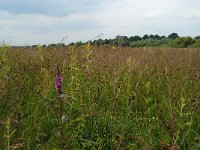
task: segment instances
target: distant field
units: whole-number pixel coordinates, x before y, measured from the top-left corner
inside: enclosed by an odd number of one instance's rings
[[[185,150],[200,149],[200,49],[178,48],[180,49],[170,48],[126,48],[107,46],[94,47],[89,45],[78,47],[52,48],[44,48],[40,47],[32,48],[10,48],[5,46],[0,49],[0,127],[0,149],[13,149],[17,147],[23,149],[36,149],[40,150],[53,149],[132,149],[181,149]],[[54,81],[57,73],[56,64],[59,66],[61,74],[63,78],[62,85],[62,90],[63,94],[60,99],[54,85]]]

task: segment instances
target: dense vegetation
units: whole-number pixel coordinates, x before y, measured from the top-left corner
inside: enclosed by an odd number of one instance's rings
[[[0,149],[60,149],[174,149],[200,149],[200,143],[200,60],[200,49],[189,49],[167,48],[163,49],[147,48],[129,48],[115,47],[106,45],[102,46],[91,46],[89,43],[83,46],[69,46],[61,48],[53,48],[40,46],[33,48],[13,48],[3,45],[0,50]],[[57,72],[56,63],[59,67],[62,78],[62,94],[55,89],[54,82]],[[175,38],[172,42],[175,48],[177,43],[181,43],[180,45],[184,46],[195,45],[194,39],[186,38]],[[158,39],[150,39],[153,41],[169,40],[170,37]],[[115,44],[120,44],[121,36],[114,40]],[[128,39],[126,44],[130,44],[130,40],[135,41],[134,37]],[[151,40],[148,38],[139,41],[146,41]],[[134,47],[133,42],[130,46]]]
[[[195,48],[196,47],[200,47],[200,36],[195,37],[194,39],[191,37],[179,37],[177,33],[173,33],[167,36],[151,35],[147,35],[146,33],[143,37],[137,36],[133,36],[129,37],[125,36],[117,36],[113,39],[104,39],[104,40],[100,38],[96,40],[86,42],[86,43],[90,42],[91,44],[96,46],[105,45],[107,44],[110,45],[124,47],[169,47],[182,48],[191,47]],[[78,43],[71,43],[68,45],[81,45],[85,43],[80,42],[76,42]]]
[[[149,47],[168,48],[200,48],[200,36],[195,37],[193,38],[188,36],[186,37],[178,37],[180,36],[176,33],[171,33],[171,34],[166,37],[167,36],[152,35],[148,35],[146,34],[142,37],[138,36],[133,36],[129,37],[125,36],[117,36],[113,39],[102,39],[101,36],[97,36],[95,39],[87,41],[85,43],[81,41],[77,42],[73,43],[75,42],[70,43],[67,45],[61,42],[62,43],[52,44],[54,43],[47,45],[43,45],[43,47],[48,47],[53,48],[57,47],[57,48],[69,46],[82,46],[88,44],[86,43],[90,43],[93,46],[100,46],[107,45],[121,47]],[[33,45],[31,46],[24,46],[27,48],[35,48],[39,45]],[[18,48],[20,47],[19,45]]]

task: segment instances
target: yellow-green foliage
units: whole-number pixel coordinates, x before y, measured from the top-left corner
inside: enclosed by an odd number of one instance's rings
[[[0,48],[0,77],[6,77],[6,76],[9,71],[10,67],[9,68],[9,64],[8,60],[9,62],[7,54],[9,50],[9,46],[6,44],[4,42]]]

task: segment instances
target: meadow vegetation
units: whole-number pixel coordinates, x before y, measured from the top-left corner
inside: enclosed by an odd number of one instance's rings
[[[78,47],[74,46],[70,46],[58,48],[51,48],[38,46],[34,48],[11,48],[4,44],[0,49],[0,149],[36,149],[40,150],[55,149],[147,149],[177,149],[190,150],[200,149],[200,57],[200,49],[190,48],[137,48],[117,47],[105,45],[98,47],[88,44]],[[57,72],[56,65],[58,65],[63,78],[62,83],[62,90],[63,94],[59,96],[54,86],[54,82]]]

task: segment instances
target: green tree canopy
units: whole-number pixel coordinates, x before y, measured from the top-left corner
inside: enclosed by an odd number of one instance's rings
[[[182,37],[175,39],[172,43],[172,47],[180,48],[184,48],[188,47],[188,46],[193,44],[195,41],[195,40],[190,37]]]
[[[172,34],[168,35],[168,38],[171,39],[175,39],[179,37],[177,33],[170,33]]]
[[[116,36],[113,42],[113,44],[119,46],[124,46],[122,47],[126,46],[129,46],[129,41],[127,36]]]

